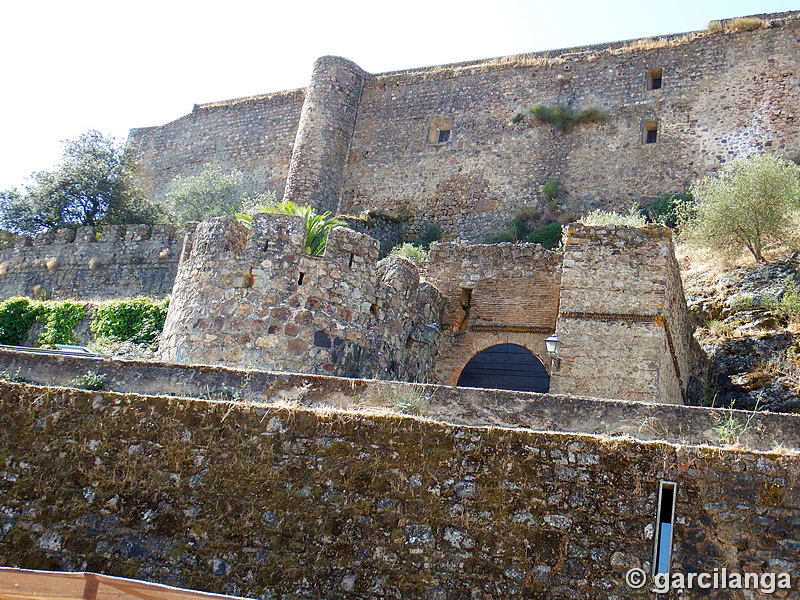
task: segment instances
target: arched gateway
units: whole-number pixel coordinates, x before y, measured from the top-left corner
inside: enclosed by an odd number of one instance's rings
[[[550,378],[542,362],[531,352],[522,346],[507,343],[492,346],[476,354],[466,365],[462,371],[457,383],[460,387],[474,387],[546,393],[549,389]]]

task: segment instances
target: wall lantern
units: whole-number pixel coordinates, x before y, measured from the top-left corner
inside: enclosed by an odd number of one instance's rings
[[[424,340],[433,344],[436,344],[441,334],[441,331],[437,323],[429,323],[424,326],[422,336]]]
[[[551,356],[551,372],[556,372],[560,370],[560,364],[561,360],[558,356],[560,349],[561,343],[556,334],[554,333],[545,339],[546,352]]]
[[[561,343],[556,334],[554,333],[545,339],[546,350],[549,355],[554,357],[559,354]]]

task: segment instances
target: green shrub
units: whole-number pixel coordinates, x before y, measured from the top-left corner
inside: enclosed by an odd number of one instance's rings
[[[85,304],[67,301],[60,302],[49,301],[39,303],[39,308],[37,320],[44,322],[44,328],[37,338],[42,346],[53,346],[57,344],[70,344],[75,342],[74,329],[85,315]]]
[[[90,325],[91,329],[100,342],[129,342],[152,347],[157,345],[166,317],[169,302],[168,297],[161,301],[157,301],[144,297],[138,297],[106,302],[99,305]]]
[[[537,243],[548,249],[553,249],[561,244],[562,236],[562,230],[561,226],[558,222],[554,222],[537,229],[528,235],[527,240],[533,243]]]
[[[390,252],[390,255],[397,255],[410,260],[422,262],[427,261],[429,256],[429,251],[422,247],[407,242],[394,247]]]
[[[443,233],[441,226],[436,223],[430,222],[422,222],[420,225],[420,231],[418,237],[413,239],[407,240],[410,244],[427,249],[430,245],[430,244],[441,240]]]
[[[536,223],[540,221],[540,212],[538,208],[531,206],[522,206],[516,210],[513,218],[509,222],[506,230],[502,232],[490,237],[490,243],[515,242],[525,240],[534,228]]]
[[[800,315],[800,288],[795,284],[789,284],[786,288],[785,292],[778,302],[775,310],[780,316],[790,320],[796,320]]]
[[[67,382],[69,386],[92,391],[100,391],[104,389],[107,383],[107,377],[104,375],[90,370],[86,373],[75,377]]]
[[[730,301],[729,305],[732,312],[737,312],[747,310],[752,310],[759,307],[759,302],[754,294],[740,293],[733,296]]]
[[[688,212],[693,210],[694,204],[694,199],[691,193],[687,191],[680,194],[671,194],[665,195],[649,205],[644,211],[647,217],[648,221],[662,224],[670,228],[674,228],[680,225],[684,219],[684,215]]]
[[[550,200],[554,200],[558,194],[559,190],[559,181],[555,179],[550,179],[544,184],[543,188],[543,192],[546,197]]]
[[[36,303],[25,297],[13,297],[1,303],[0,304],[0,344],[18,345],[26,336],[31,326],[39,314],[39,307]]]
[[[575,124],[582,123],[603,122],[608,120],[608,115],[596,108],[589,108],[582,111],[575,111],[570,109],[563,105],[557,105],[550,107],[539,105],[531,106],[531,111],[536,118],[551,124],[559,131],[563,133],[567,132],[573,128]]]

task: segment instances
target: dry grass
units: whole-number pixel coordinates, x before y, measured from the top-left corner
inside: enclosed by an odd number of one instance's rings
[[[609,50],[609,54],[618,55],[635,52],[680,46],[700,38],[706,36],[708,32],[703,31],[674,36],[648,38],[637,40],[623,46]]]

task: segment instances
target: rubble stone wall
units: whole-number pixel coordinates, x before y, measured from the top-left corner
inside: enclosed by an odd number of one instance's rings
[[[81,227],[76,230],[65,229],[33,236],[20,235],[14,239],[11,247],[0,250],[0,300],[16,296],[46,296],[61,299],[103,300],[143,295],[161,298],[171,292],[177,269],[181,243],[174,227],[163,225],[130,225],[126,227],[106,226],[101,230],[94,227]]]
[[[553,379],[554,391],[570,390],[574,393],[634,399],[654,393],[665,402],[685,402],[689,379],[701,370],[695,366],[701,352],[692,336],[669,229],[661,226],[638,228],[573,224],[568,227],[565,241],[557,334],[562,344],[558,377]]]
[[[666,480],[677,484],[671,568],[672,573],[786,573],[795,587],[800,575],[797,553],[800,501],[797,484],[798,456],[787,451],[762,452],[641,442],[629,439],[499,428],[457,426],[389,414],[377,415],[26,387],[5,383],[0,386],[0,533],[0,552],[6,565],[37,569],[91,571],[256,598],[576,598],[650,598],[649,585],[635,591],[625,584],[625,573],[633,567],[651,572],[659,486]],[[702,590],[707,599],[730,599],[732,590]],[[780,597],[795,598],[796,590],[780,590]]]
[[[394,256],[378,261],[379,245],[375,239],[342,227],[331,230],[324,257],[303,254],[305,227],[301,217],[263,214],[255,216],[251,231],[233,218],[217,218],[202,223],[186,237],[159,353],[163,359],[183,363],[231,365],[297,372],[424,381],[433,364],[435,346],[424,337],[426,323],[440,322],[443,302],[439,293],[428,284],[420,284],[417,268],[407,260]]]
[[[723,25],[718,31],[699,32],[371,75],[344,59],[324,56],[315,66],[300,120],[303,90],[198,106],[191,114],[166,125],[133,131],[130,138],[143,153],[140,179],[150,194],[160,198],[173,176],[197,171],[202,163],[212,161],[244,171],[252,191],[272,189],[280,193],[289,174],[291,197],[329,210],[374,209],[408,216],[411,234],[425,221],[441,225],[446,236],[480,243],[504,228],[519,206],[534,206],[548,210],[542,187],[551,178],[561,182],[557,203],[563,220],[599,207],[626,211],[634,200],[644,204],[665,194],[681,192],[694,181],[745,155],[769,151],[787,159],[800,151],[800,85],[796,65],[800,59],[800,23],[795,12],[764,16],[761,26],[749,31]],[[594,107],[607,115],[605,122],[581,123],[564,133],[533,117],[529,108],[534,105],[562,105],[575,112]],[[652,86],[653,70],[660,70],[659,87]],[[655,130],[656,140],[647,144],[647,129]],[[450,133],[439,142],[442,130]]]

